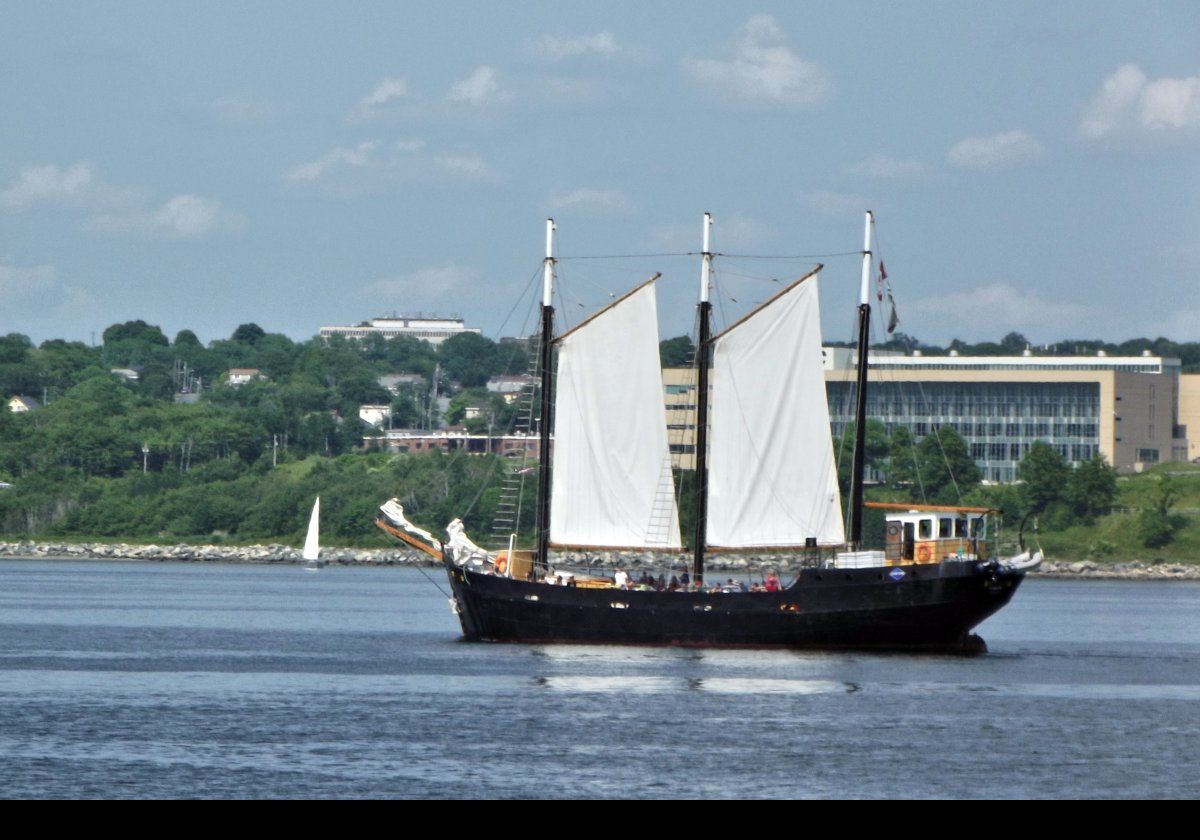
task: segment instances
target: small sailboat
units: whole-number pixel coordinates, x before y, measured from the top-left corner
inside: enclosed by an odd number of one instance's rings
[[[316,571],[326,564],[319,559],[320,548],[319,539],[320,498],[316,497],[311,514],[302,556],[306,563],[305,568],[309,571]]]

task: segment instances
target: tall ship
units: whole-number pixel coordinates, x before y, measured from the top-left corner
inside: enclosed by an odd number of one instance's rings
[[[554,223],[547,220],[539,347],[540,409],[536,545],[519,551],[514,534],[505,550],[485,551],[471,542],[456,519],[442,541],[409,522],[395,498],[381,507],[377,523],[385,532],[440,559],[449,579],[453,605],[466,639],[488,641],[978,652],[987,648],[971,631],[1007,603],[1042,555],[1032,549],[1001,559],[987,534],[990,509],[956,506],[863,503],[873,216],[866,214],[858,315],[857,424],[847,511],[843,514],[824,382],[818,284],[820,264],[719,334],[712,335],[712,218],[705,214],[695,364],[696,396],[694,531],[685,550],[668,444],[660,361],[655,275],[569,331],[554,334]],[[756,590],[708,583],[705,567],[716,553],[796,556],[800,567],[788,582],[772,577]],[[602,551],[684,556],[690,568],[681,585],[661,586],[662,578],[633,580],[620,568],[611,576],[592,572],[586,556]],[[884,548],[867,550],[863,543],[863,511],[868,505],[885,509]],[[570,557],[583,558],[588,571],[564,567]]]

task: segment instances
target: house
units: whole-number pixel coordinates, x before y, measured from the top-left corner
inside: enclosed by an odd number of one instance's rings
[[[137,382],[140,378],[140,373],[138,370],[131,368],[113,368],[109,371],[128,382]]]
[[[240,386],[256,380],[266,380],[267,378],[259,369],[253,368],[230,368],[226,375],[226,381],[229,386]]]
[[[392,408],[388,405],[364,404],[359,407],[359,418],[364,422],[377,428],[382,428],[388,424],[392,416]]]
[[[492,377],[485,386],[489,392],[502,396],[506,403],[510,404],[516,401],[526,387],[531,387],[536,384],[538,378],[525,374],[503,374]]]
[[[22,413],[36,410],[41,407],[39,402],[35,399],[31,397],[18,395],[11,398],[8,402],[9,411],[13,413]]]

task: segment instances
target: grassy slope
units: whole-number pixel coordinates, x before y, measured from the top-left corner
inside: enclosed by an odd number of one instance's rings
[[[1121,476],[1118,481],[1117,510],[1090,526],[1074,526],[1058,533],[1041,535],[1041,542],[1050,559],[1124,562],[1136,560],[1145,562],[1200,563],[1200,466],[1192,464],[1165,464],[1141,475]],[[1172,543],[1159,548],[1146,548],[1138,539],[1135,520],[1137,510],[1152,505],[1158,483],[1164,475],[1174,484],[1179,494],[1172,509],[1172,518],[1177,527]]]

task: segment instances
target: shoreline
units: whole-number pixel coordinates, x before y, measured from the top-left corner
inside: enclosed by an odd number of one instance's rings
[[[174,544],[80,543],[0,542],[0,559],[90,560],[146,562],[205,562],[239,564],[304,564],[300,549],[281,544],[229,546]],[[1181,580],[1200,581],[1200,566],[1175,563],[1147,563],[1139,561],[1100,563],[1093,561],[1048,561],[1030,577],[1056,579],[1136,580]],[[320,560],[328,565],[365,566],[406,566],[437,567],[438,563],[421,552],[396,548],[376,549],[334,548],[321,548]],[[709,568],[724,573],[762,573],[772,569],[788,572],[796,566],[793,556],[751,556],[715,559]],[[670,568],[670,558],[650,556],[649,562],[642,556],[613,552],[604,552],[592,557],[592,566],[607,569],[623,566],[627,568]],[[577,559],[567,556],[568,565]]]

